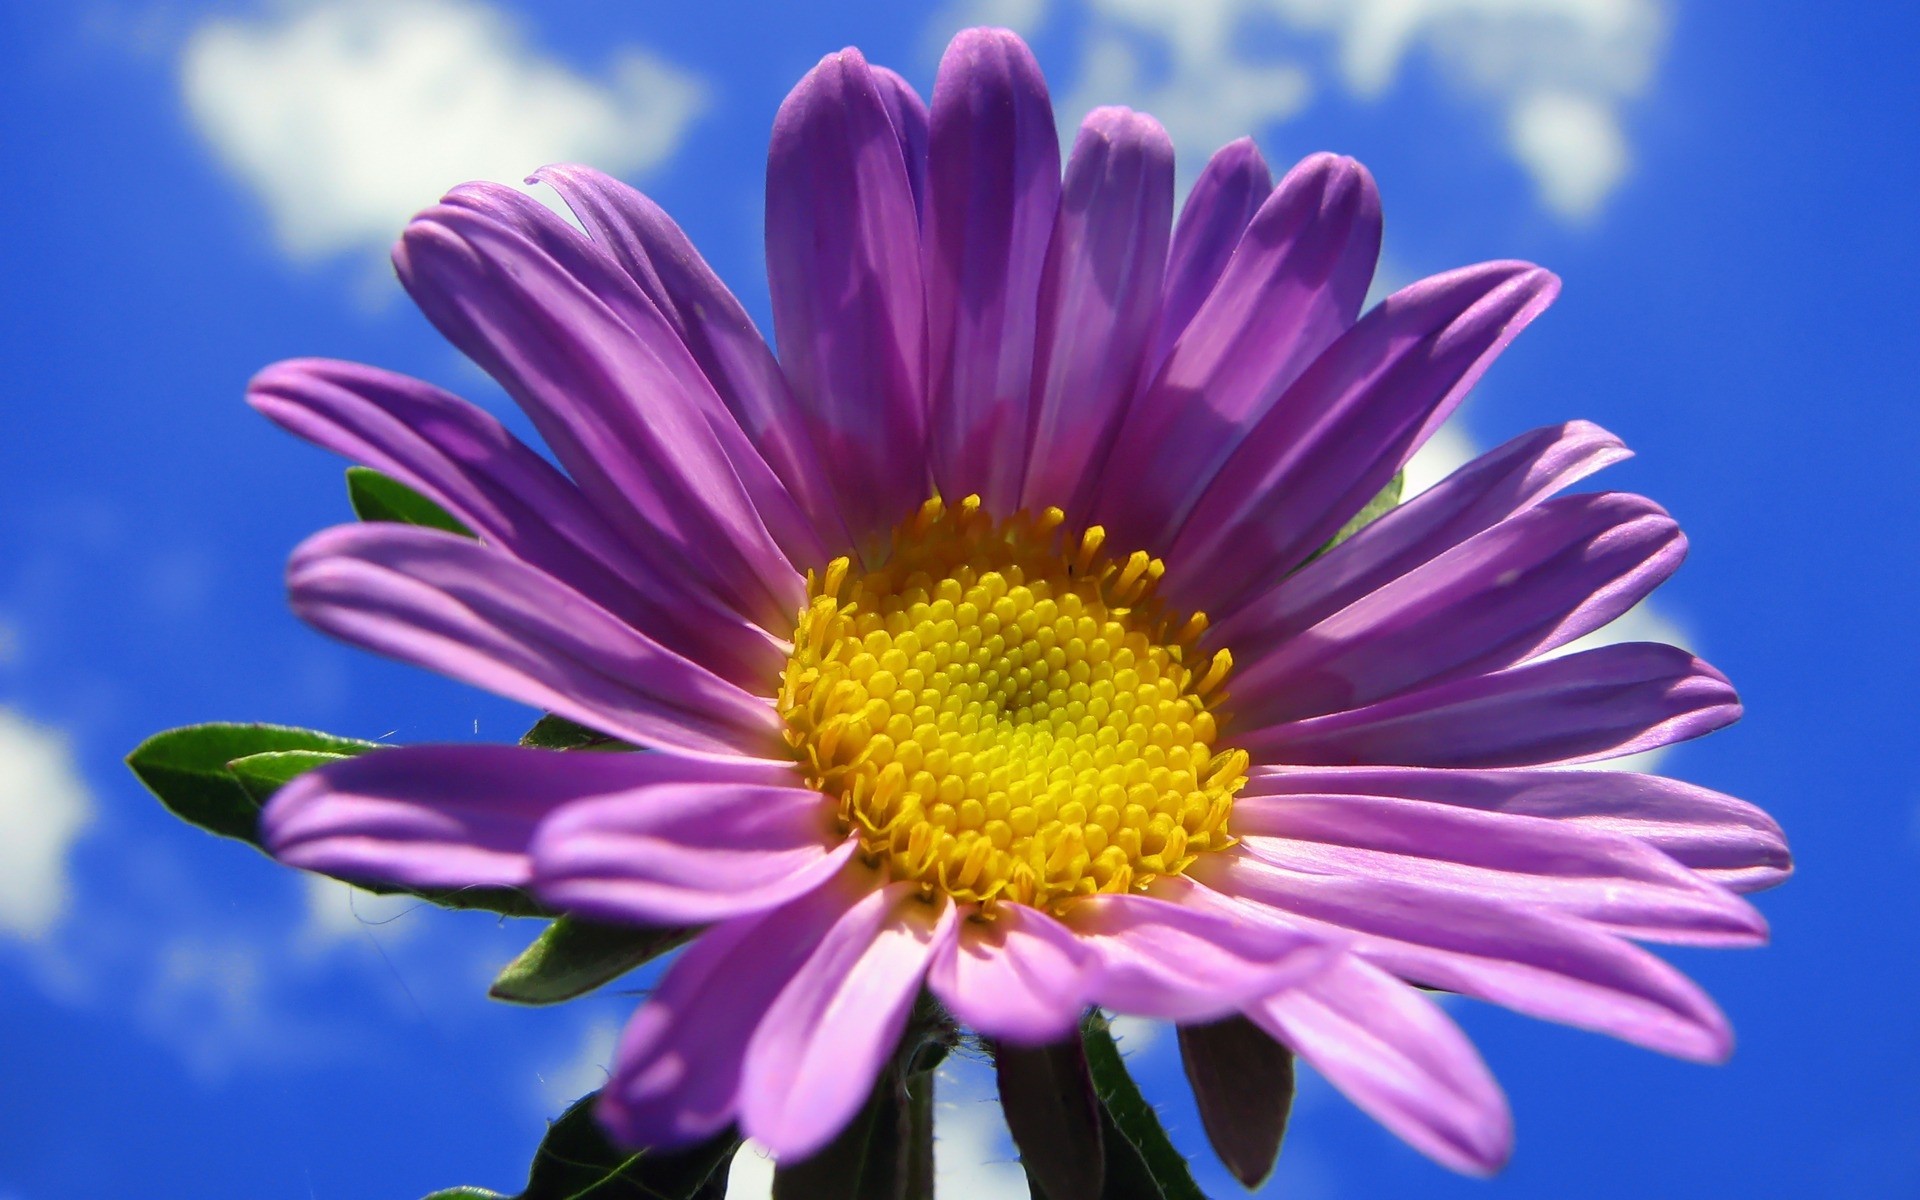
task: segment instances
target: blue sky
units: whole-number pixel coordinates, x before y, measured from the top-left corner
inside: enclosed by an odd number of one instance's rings
[[[0,1200],[115,1195],[410,1197],[461,1181],[515,1187],[546,1116],[591,1086],[639,979],[565,1010],[515,1010],[484,1000],[485,980],[535,932],[531,925],[350,897],[173,822],[118,761],[146,733],[204,719],[267,719],[398,741],[512,739],[530,718],[512,705],[330,643],[286,614],[280,565],[301,536],[347,516],[339,463],[270,429],[239,398],[254,369],[295,353],[365,360],[437,380],[505,414],[504,400],[405,304],[381,257],[406,215],[457,181],[577,157],[634,178],[666,205],[766,325],[758,213],[767,130],[780,96],[819,55],[853,42],[926,88],[943,34],[979,18],[1029,31],[1065,117],[1113,101],[1161,112],[1190,170],[1213,143],[1251,130],[1276,164],[1324,147],[1358,155],[1380,178],[1388,213],[1387,271],[1396,282],[1478,258],[1530,257],[1566,278],[1564,298],[1493,370],[1443,452],[1577,416],[1606,424],[1640,453],[1604,480],[1660,499],[1692,535],[1692,559],[1636,628],[1673,632],[1733,676],[1749,707],[1740,726],[1666,756],[1659,769],[1761,802],[1787,826],[1801,874],[1762,900],[1776,939],[1764,952],[1675,954],[1727,1007],[1742,1040],[1730,1066],[1705,1069],[1469,1003],[1454,1008],[1510,1091],[1520,1134],[1514,1165],[1492,1184],[1456,1179],[1404,1148],[1316,1081],[1305,1084],[1274,1196],[1920,1195],[1920,771],[1913,763],[1916,417],[1915,18],[1901,6],[1598,0],[979,0],[957,6],[367,0],[261,3],[0,0],[0,138],[13,174],[0,199],[0,342],[7,368],[0,479]],[[1199,1146],[1170,1038],[1136,1029],[1134,1064],[1184,1145]],[[942,1127],[947,1163],[1001,1155],[975,1078],[958,1079]],[[945,1195],[992,1197],[1005,1165],[950,1177]]]

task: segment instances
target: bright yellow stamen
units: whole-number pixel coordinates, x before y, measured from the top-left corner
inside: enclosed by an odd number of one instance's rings
[[[1006,900],[1057,911],[1078,895],[1138,890],[1160,875],[1179,874],[1201,853],[1230,845],[1225,824],[1249,763],[1244,751],[1216,748],[1216,713],[1232,658],[1223,650],[1206,659],[1194,650],[1205,616],[1167,615],[1153,595],[1165,565],[1143,552],[1110,556],[1100,527],[1063,537],[1058,508],[996,522],[972,496],[951,507],[932,498],[896,530],[884,565],[860,574],[845,557],[808,576],[810,604],[800,613],[779,701],[788,741],[811,785],[837,800],[840,820],[859,837],[869,859],[926,890],[976,904]]]

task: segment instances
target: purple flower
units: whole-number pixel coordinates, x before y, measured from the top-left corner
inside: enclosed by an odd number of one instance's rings
[[[282,861],[346,878],[427,887],[524,886],[552,907],[599,921],[706,927],[629,1025],[599,1115],[620,1140],[673,1147],[737,1124],[785,1157],[818,1151],[860,1107],[924,984],[972,1030],[1017,1045],[1066,1037],[1087,1006],[1187,1023],[1244,1013],[1421,1151],[1458,1170],[1489,1172],[1509,1154],[1510,1119],[1495,1081],[1421,983],[1702,1061],[1730,1052],[1728,1023],[1701,990],[1635,942],[1744,946],[1765,940],[1763,919],[1735,893],[1777,884],[1790,868],[1778,826],[1745,802],[1652,775],[1565,769],[1699,736],[1740,715],[1726,679],[1676,647],[1632,643],[1550,655],[1629,609],[1678,567],[1687,543],[1663,509],[1634,494],[1555,494],[1628,452],[1603,429],[1577,422],[1517,437],[1318,557],[1559,288],[1540,267],[1495,261],[1420,280],[1361,314],[1380,239],[1380,203],[1365,168],[1330,154],[1306,159],[1275,185],[1250,141],[1215,154],[1174,222],[1172,145],[1152,118],[1117,107],[1093,112],[1062,166],[1048,94],[1032,55],[1011,33],[975,29],[948,48],[929,107],[898,77],[849,50],[825,58],[780,108],[768,163],[767,250],[779,360],[680,230],[647,198],[582,166],[544,169],[589,236],[510,188],[468,184],[414,220],[394,253],[401,280],[430,319],[523,406],[565,474],[476,408],[424,383],[362,366],[308,359],[274,365],[253,382],[250,402],[289,430],[407,482],[479,536],[376,523],[325,531],[297,550],[289,571],[295,611],[332,635],[570,718],[653,752],[602,755],[468,745],[385,750],[302,775],[268,804],[262,829]]]

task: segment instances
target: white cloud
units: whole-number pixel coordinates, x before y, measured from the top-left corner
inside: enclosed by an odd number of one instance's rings
[[[0,932],[36,940],[52,931],[68,908],[71,890],[67,854],[94,818],[94,804],[64,734],[32,723],[11,711],[0,707]]]
[[[1174,137],[1189,176],[1218,144],[1293,119],[1321,89],[1334,87],[1365,101],[1391,94],[1416,57],[1432,65],[1453,92],[1493,109],[1505,125],[1507,149],[1532,178],[1544,206],[1566,220],[1592,217],[1630,169],[1630,153],[1619,110],[1645,90],[1665,47],[1665,0],[1079,0],[1085,20],[1081,73],[1060,109],[1071,121],[1096,104],[1121,101],[1156,113]],[[970,22],[1007,23],[1032,33],[1051,15],[1047,0],[962,0],[942,11],[933,28],[943,34]]]
[[[306,901],[306,921],[298,940],[302,946],[315,950],[324,950],[345,941],[362,937],[371,929],[377,929],[383,937],[391,937],[409,928],[398,920],[427,902],[401,894],[377,894],[318,874],[302,872],[300,876]]]
[[[192,118],[225,165],[257,192],[267,206],[279,245],[293,259],[309,260],[390,243],[409,216],[455,184],[476,178],[518,183],[531,170],[555,160],[582,160],[619,175],[654,167],[671,155],[706,102],[700,80],[637,45],[617,48],[605,79],[589,78],[532,47],[514,23],[480,0],[316,0],[287,6],[258,20],[215,19],[199,27],[187,41],[182,58],[183,91]]]
[[[538,1107],[542,1113],[552,1113],[605,1085],[622,1028],[621,1022],[611,1015],[601,1014],[590,1019],[581,1033],[575,1050],[563,1063],[539,1076],[544,1094]]]

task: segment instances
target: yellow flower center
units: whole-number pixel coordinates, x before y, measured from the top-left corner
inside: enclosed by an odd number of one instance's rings
[[[1225,650],[1204,659],[1194,648],[1206,618],[1169,616],[1152,595],[1164,564],[1140,551],[1122,559],[1105,552],[1099,526],[1068,537],[1058,508],[996,522],[970,497],[952,508],[933,498],[895,531],[884,565],[859,573],[845,557],[808,576],[810,603],[799,617],[779,702],[788,741],[810,784],[837,801],[840,821],[859,838],[869,860],[935,894],[978,905],[1009,901],[1058,911],[1076,896],[1141,889],[1157,876],[1180,873],[1203,851],[1224,848],[1233,796],[1245,782],[1246,753],[1216,749],[1215,703],[1232,661]]]

